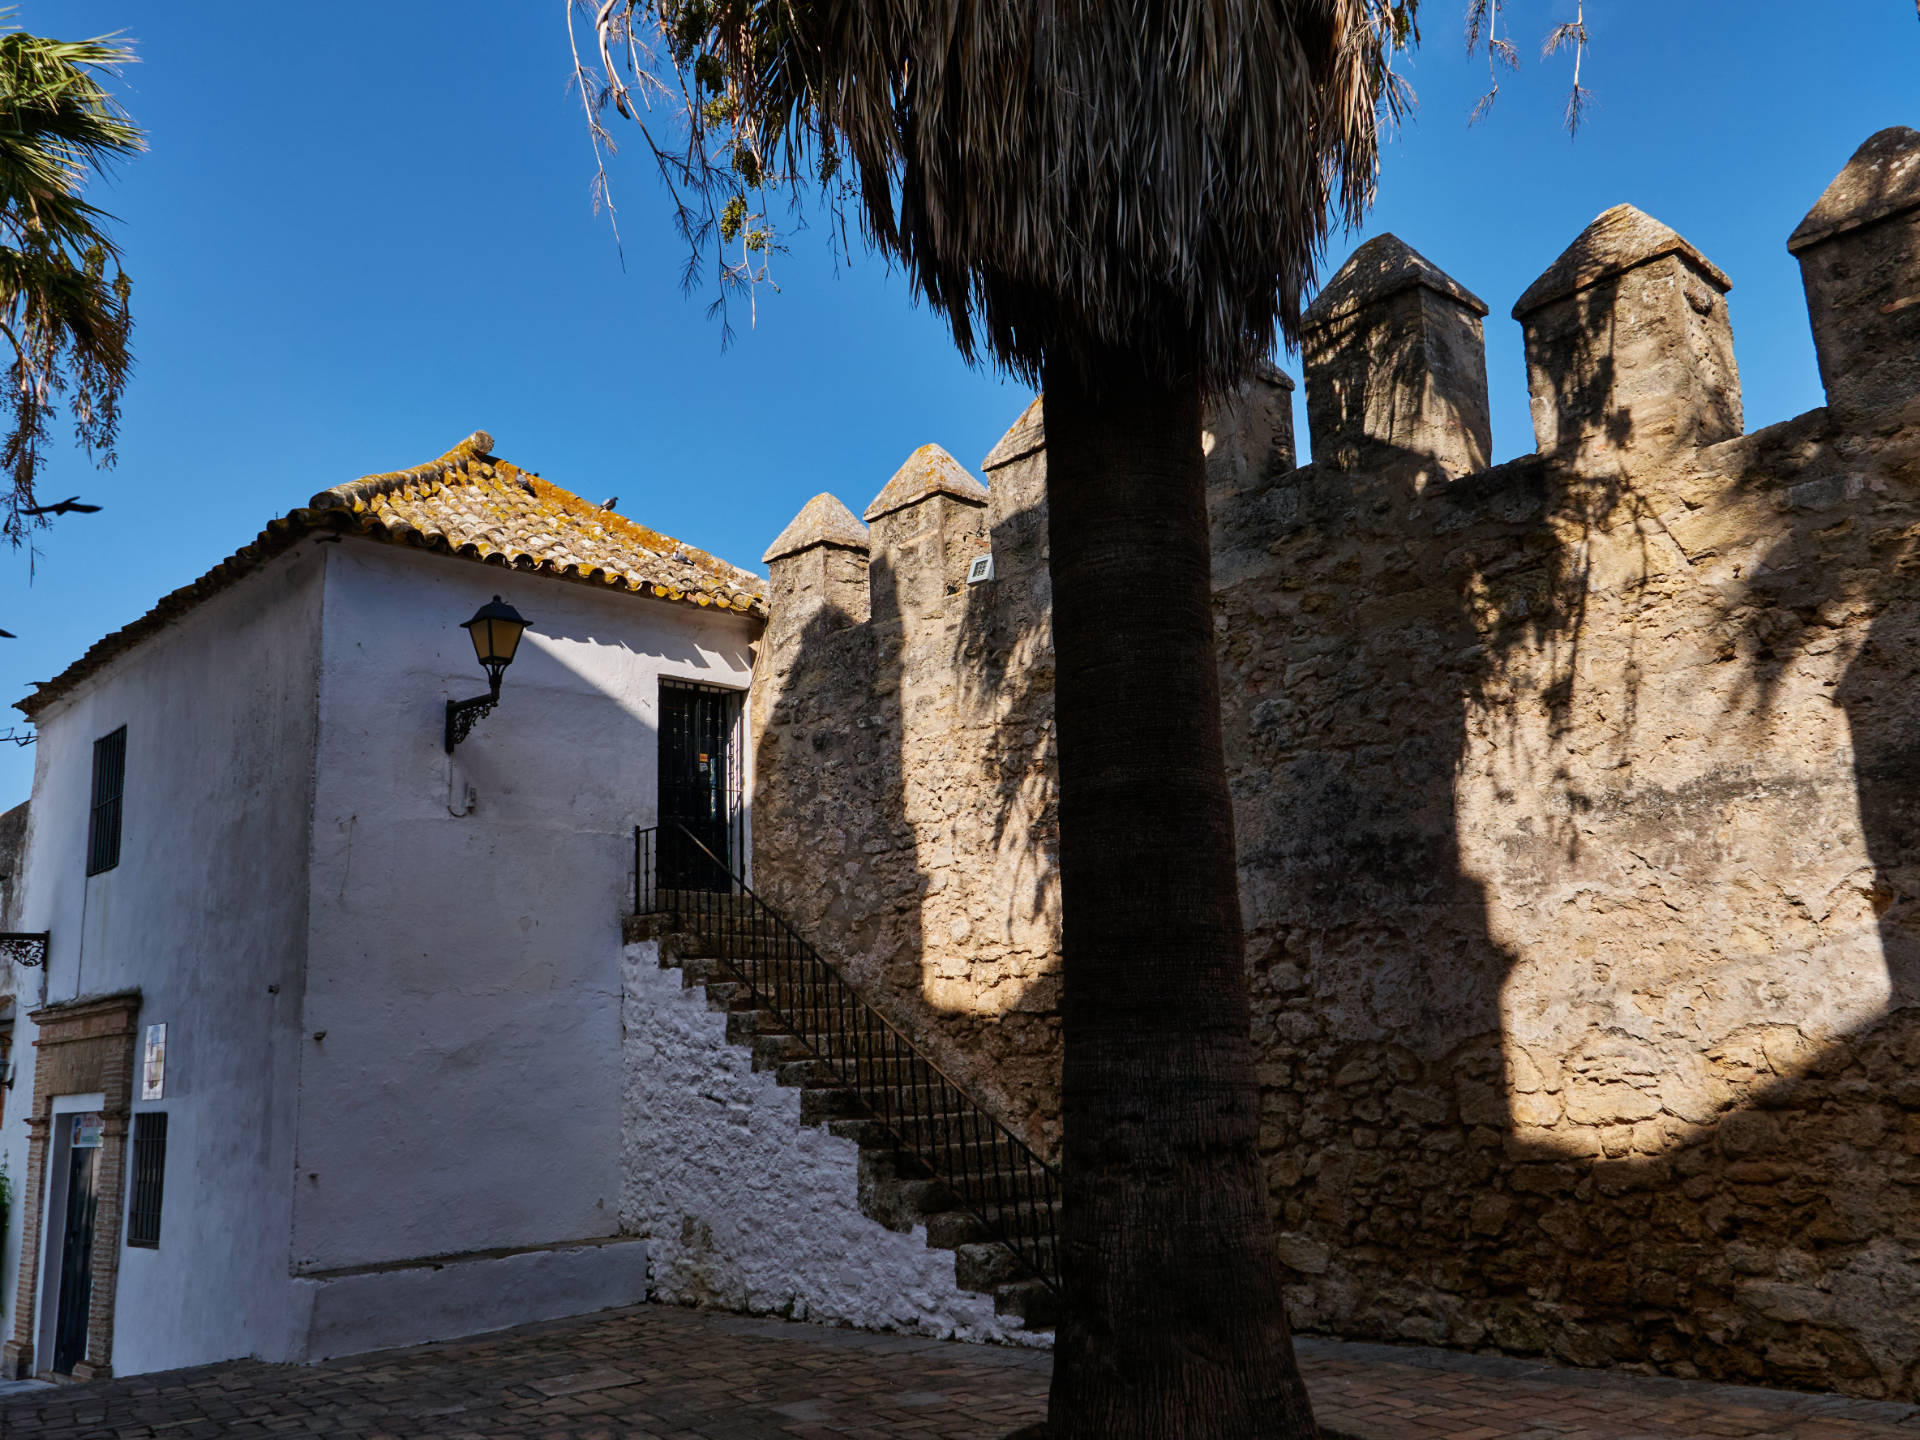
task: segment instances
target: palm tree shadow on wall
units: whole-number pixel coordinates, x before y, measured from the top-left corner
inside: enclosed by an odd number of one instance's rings
[[[1915,1394],[1919,1151],[1920,760],[1914,704],[1920,625],[1909,587],[1920,518],[1856,451],[1843,461],[1823,411],[1706,451],[1689,473],[1720,473],[1712,507],[1756,515],[1759,539],[1685,555],[1670,530],[1669,470],[1584,474],[1532,457],[1455,479],[1419,450],[1366,443],[1296,471],[1290,458],[1214,495],[1216,591],[1268,1171],[1300,1328],[1886,1396]],[[1056,1145],[1058,1037],[1051,957],[1006,967],[1004,927],[1051,925],[1052,745],[1044,516],[1037,456],[1018,496],[995,474],[994,584],[948,590],[942,624],[906,623],[880,584],[869,624],[829,607],[775,646],[755,821],[767,889],[883,1009],[1042,1150]],[[1595,408],[1616,448],[1632,447],[1631,417]]]
[[[1044,586],[1044,518],[1031,507],[997,507],[990,538],[1001,572],[994,584],[945,587],[936,610],[903,615],[902,590],[926,596],[890,569],[928,557],[875,554],[864,622],[845,605],[819,608],[794,633],[770,635],[758,740],[757,869],[765,891],[886,1016],[914,1038],[942,1068],[1044,1155],[1057,1152],[1059,1059],[1055,892],[1050,640],[1045,622],[1045,591],[1031,588],[1034,564]]]
[[[1916,963],[1920,958],[1920,751],[1913,696],[1920,646],[1905,517],[1821,513],[1825,490],[1859,483],[1818,413],[1702,454],[1730,476],[1715,503],[1788,519],[1756,522],[1792,534],[1743,557],[1685,558],[1660,522],[1659,476],[1581,475],[1534,457],[1452,480],[1421,452],[1370,444],[1219,499],[1215,514],[1228,735],[1235,785],[1257,1042],[1265,1061],[1269,1175],[1301,1327],[1874,1395],[1914,1395],[1920,1242]]]

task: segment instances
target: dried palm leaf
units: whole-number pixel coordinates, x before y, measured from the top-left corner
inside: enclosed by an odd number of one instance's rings
[[[1101,353],[1121,349],[1168,378],[1195,376],[1210,390],[1236,385],[1271,348],[1276,328],[1290,335],[1332,222],[1357,219],[1372,196],[1380,130],[1409,100],[1388,62],[1413,37],[1413,0],[605,0],[593,11],[604,75],[583,78],[583,92],[638,118],[679,202],[680,230],[694,248],[738,246],[720,266],[722,289],[756,280],[771,246],[768,194],[801,200],[817,189],[835,210],[852,209],[872,245],[903,263],[919,294],[949,321],[958,348],[1036,381],[1043,357],[1093,370]]]

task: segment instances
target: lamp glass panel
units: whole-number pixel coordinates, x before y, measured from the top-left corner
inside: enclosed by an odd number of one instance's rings
[[[488,627],[492,632],[492,655],[503,662],[512,662],[525,625],[521,623],[500,619],[488,621]]]

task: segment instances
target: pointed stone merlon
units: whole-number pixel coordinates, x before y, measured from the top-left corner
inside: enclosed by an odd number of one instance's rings
[[[1861,146],[1792,235],[1787,246],[1800,263],[1822,380],[1830,408],[1848,416],[1900,405],[1920,395],[1920,132],[1902,126],[1879,131]]]
[[[965,593],[967,570],[973,558],[987,548],[988,490],[939,445],[927,444],[913,451],[868,507],[864,516],[871,528],[874,565],[871,578],[872,614],[877,618],[917,618],[941,614],[949,597]]]
[[[836,497],[823,492],[810,500],[761,557],[770,570],[770,628],[785,637],[816,621],[831,629],[864,622],[869,618],[869,532]]]
[[[1631,206],[1619,205],[1601,214],[1521,297],[1512,314],[1523,325],[1534,426],[1539,450],[1577,463],[1610,466],[1715,443],[1743,433],[1742,403],[1726,296],[1732,285],[1723,273],[1677,233]]]
[[[1338,464],[1363,441],[1384,444],[1434,463],[1450,476],[1487,468],[1490,458],[1490,421],[1482,318],[1487,305],[1393,235],[1381,235],[1359,247],[1303,314],[1301,333],[1309,427],[1316,459]]]
[[[990,600],[1020,591],[1022,598],[1012,603],[1016,609],[1030,604],[1044,610],[1049,602],[1046,474],[1047,460],[1043,396],[1036,396],[980,463],[981,472],[988,480],[990,495],[987,516],[993,561],[994,584],[981,597]]]
[[[1206,457],[1209,503],[1264,489],[1297,467],[1292,415],[1294,380],[1271,364],[1261,364],[1253,378],[1232,394],[1210,401],[1203,416],[1202,444]]]
[[[1202,417],[1209,501],[1258,491],[1297,468],[1292,409],[1293,379],[1270,363],[1261,363],[1252,377],[1233,394],[1210,400]],[[1044,514],[1046,437],[1043,399],[1037,396],[982,461],[982,470],[993,479],[989,514],[995,538],[995,573],[1006,579],[1018,568],[1003,564],[1000,539],[1025,531],[1032,516]],[[1031,557],[1044,569],[1044,553]],[[1045,537],[1040,534],[1035,550],[1044,549]]]

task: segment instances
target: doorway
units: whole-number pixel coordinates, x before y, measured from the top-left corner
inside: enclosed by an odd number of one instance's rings
[[[731,891],[732,877],[742,872],[742,767],[738,732],[741,713],[741,692],[708,685],[662,680],[660,691],[659,760],[659,883],[663,888]]]
[[[98,1203],[98,1163],[102,1132],[102,1117],[96,1112],[82,1112],[63,1117],[70,1125],[56,1325],[51,1369],[58,1373],[70,1373],[86,1355],[92,1292],[92,1251]]]

